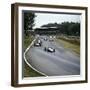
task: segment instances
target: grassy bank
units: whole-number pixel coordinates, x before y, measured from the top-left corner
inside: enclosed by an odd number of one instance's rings
[[[60,36],[57,38],[68,42],[76,45],[80,45],[80,39],[76,37],[71,37],[73,36],[69,37],[71,36]]]
[[[44,76],[35,71],[26,64],[24,60],[24,77],[33,77]],[[24,52],[29,45],[30,45],[34,38],[34,36],[25,36],[24,39]]]
[[[80,44],[78,44],[73,41],[73,43],[70,41],[66,41],[68,40],[58,38],[57,40],[56,38],[56,42],[58,42],[58,43],[63,45],[64,47],[65,48],[71,50],[77,54],[80,55]]]
[[[24,77],[33,77],[44,76],[35,71],[31,68],[24,62]]]
[[[34,38],[34,36],[25,36],[24,39],[24,52],[29,45],[30,45]]]

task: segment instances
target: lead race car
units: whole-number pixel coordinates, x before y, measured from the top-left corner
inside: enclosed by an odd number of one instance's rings
[[[51,47],[46,47],[45,46],[44,51],[51,52],[51,53],[55,52],[55,49]]]

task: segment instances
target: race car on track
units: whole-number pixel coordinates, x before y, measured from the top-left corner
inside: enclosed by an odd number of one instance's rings
[[[44,41],[47,41],[49,39],[45,38],[44,37]]]
[[[45,46],[44,51],[51,52],[51,53],[55,52],[55,49],[51,47],[46,47]]]
[[[42,44],[41,40],[37,40],[34,44],[34,46],[38,47],[42,45]]]

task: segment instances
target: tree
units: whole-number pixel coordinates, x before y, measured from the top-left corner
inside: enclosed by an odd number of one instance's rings
[[[28,30],[32,30],[34,25],[35,25],[34,22],[35,17],[35,13],[31,12],[24,12],[24,32],[27,37],[28,34]]]
[[[64,22],[62,23],[61,24],[61,29],[63,34],[69,35],[69,33],[70,33],[68,29],[70,25],[70,23],[68,22]]]
[[[70,35],[79,36],[80,36],[80,23],[71,23],[71,24],[68,29],[70,33]]]
[[[66,22],[58,23],[54,22],[56,23],[49,23],[41,26],[44,27],[56,27],[58,31],[58,33],[66,35],[75,36],[80,36],[80,23],[72,22]]]

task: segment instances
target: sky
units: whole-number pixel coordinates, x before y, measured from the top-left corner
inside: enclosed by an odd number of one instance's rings
[[[68,14],[58,14],[44,13],[35,13],[36,17],[35,18],[35,24],[34,28],[38,28],[45,24],[51,23],[55,23],[56,22],[57,23],[68,22],[66,21],[71,22],[80,22],[80,15]]]

